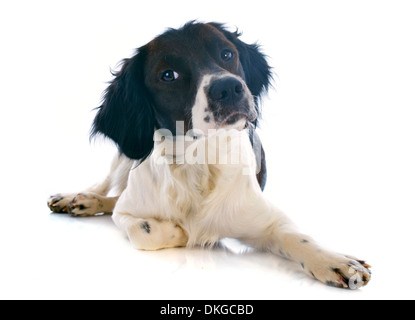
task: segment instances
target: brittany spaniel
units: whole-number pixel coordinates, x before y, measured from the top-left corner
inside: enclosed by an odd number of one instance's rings
[[[291,221],[271,202],[262,195],[266,180],[265,154],[258,136],[255,131],[260,116],[259,99],[266,92],[272,78],[271,68],[256,44],[247,44],[240,40],[240,34],[228,31],[222,24],[190,22],[180,29],[170,29],[136,51],[133,57],[123,60],[122,67],[106,90],[102,105],[98,109],[92,128],[92,136],[102,135],[114,141],[118,147],[119,152],[106,179],[82,193],[53,195],[47,203],[54,213],[67,213],[76,217],[93,215],[104,212],[113,214],[113,221],[127,236],[134,247],[141,250],[157,250],[166,248],[190,246],[212,246],[223,238],[236,238],[249,246],[287,258],[300,264],[307,274],[323,283],[337,287],[355,289],[367,284],[371,278],[370,266],[363,261],[350,256],[331,252],[321,247],[310,237],[300,233]]]

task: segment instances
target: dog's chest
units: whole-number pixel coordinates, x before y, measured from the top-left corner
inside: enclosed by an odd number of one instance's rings
[[[226,234],[235,216],[240,214],[254,196],[261,192],[255,176],[256,161],[248,137],[240,133],[236,134],[244,139],[239,139],[239,148],[235,149],[214,147],[218,157],[215,162],[208,158],[210,143],[204,158],[200,159],[194,163],[167,163],[163,157],[163,152],[156,149],[154,154],[138,167],[131,172],[127,188],[118,203],[118,211],[127,212],[135,216],[143,218],[155,217],[160,219],[173,221],[181,226],[189,236],[190,242],[194,238],[206,243],[215,242],[222,234]],[[227,150],[229,161],[224,161],[218,158],[226,153],[222,150]],[[220,136],[219,142],[228,143],[228,135]],[[231,154],[238,155],[232,159],[238,159],[234,164],[231,160]]]

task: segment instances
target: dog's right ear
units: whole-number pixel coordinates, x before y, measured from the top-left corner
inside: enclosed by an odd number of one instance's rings
[[[124,60],[121,70],[114,74],[115,78],[111,83],[105,92],[103,103],[98,109],[98,112],[94,120],[91,132],[91,138],[101,134],[113,140],[117,145],[121,153],[132,159],[143,161],[150,155],[154,147],[154,143],[153,139],[155,126],[155,120],[151,103],[151,98],[149,93],[145,86],[144,73],[144,65],[146,58],[146,49],[144,47],[139,49],[134,57]]]

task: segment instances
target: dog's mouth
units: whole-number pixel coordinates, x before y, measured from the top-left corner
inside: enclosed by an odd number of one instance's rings
[[[252,111],[248,112],[241,111],[237,111],[233,112],[228,115],[221,121],[217,123],[217,127],[220,128],[225,128],[229,126],[233,126],[240,123],[244,122],[244,128],[245,128],[248,122],[254,122],[257,120],[258,116],[254,108],[252,108]]]

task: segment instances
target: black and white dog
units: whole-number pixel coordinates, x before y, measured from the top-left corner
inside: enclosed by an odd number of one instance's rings
[[[103,182],[80,194],[58,194],[49,199],[48,206],[54,213],[66,213],[76,216],[88,216],[103,212],[112,212],[115,224],[127,234],[133,246],[138,249],[149,250],[187,246],[208,246],[217,243],[222,238],[235,238],[250,246],[288,258],[300,264],[309,275],[329,285],[354,289],[367,284],[371,277],[370,266],[363,261],[352,257],[327,251],[309,237],[300,233],[287,217],[262,195],[266,180],[265,155],[254,129],[260,116],[259,99],[268,88],[272,77],[270,67],[257,45],[249,45],[239,40],[240,34],[229,32],[222,24],[190,22],[180,29],[170,29],[139,49],[132,58],[126,59],[106,91],[103,104],[99,109],[93,124],[92,135],[103,135],[116,142],[121,155],[115,158],[110,174]],[[109,197],[110,190],[117,196]]]

